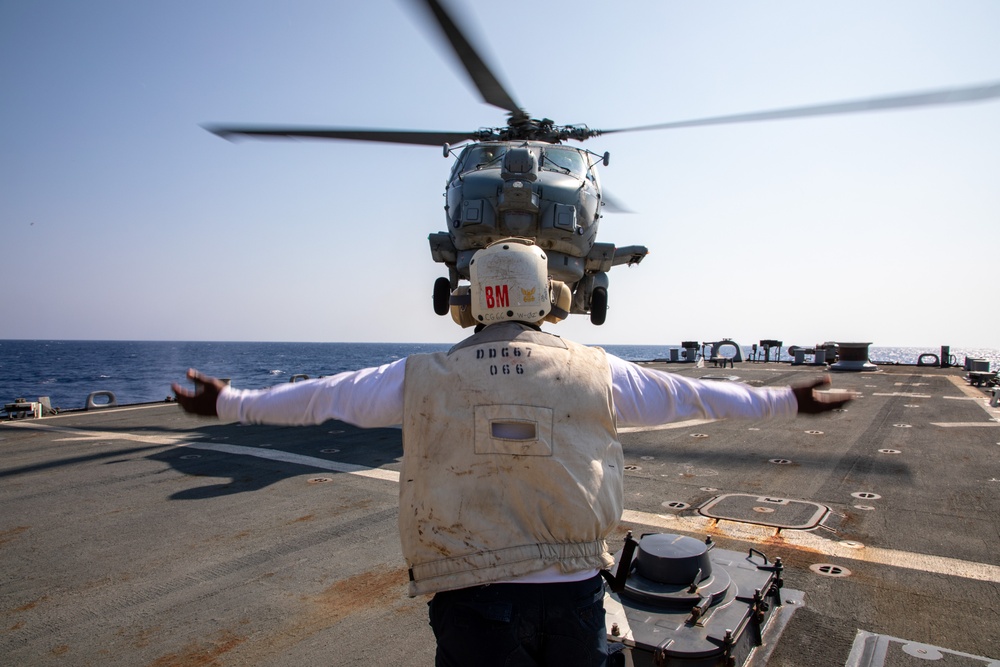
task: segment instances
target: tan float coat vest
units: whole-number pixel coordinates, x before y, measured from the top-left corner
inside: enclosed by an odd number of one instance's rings
[[[605,540],[622,515],[623,454],[616,433],[609,366],[603,350],[579,345],[516,323],[492,325],[446,353],[415,355],[407,359],[404,384],[403,463],[400,488],[400,531],[403,553],[410,568],[410,595],[416,595],[511,579],[557,565],[566,573],[613,565]]]

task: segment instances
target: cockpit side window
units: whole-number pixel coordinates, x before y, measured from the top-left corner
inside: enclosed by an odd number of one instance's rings
[[[587,178],[597,186],[600,187],[600,181],[599,179],[597,165],[600,161],[593,158],[592,156],[588,155],[587,159],[588,165],[587,174]]]

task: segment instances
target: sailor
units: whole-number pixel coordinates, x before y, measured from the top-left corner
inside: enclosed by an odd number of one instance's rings
[[[785,418],[839,408],[850,399],[844,394],[825,401],[813,393],[828,379],[800,387],[754,388],[742,384],[705,382],[649,369],[542,331],[538,324],[566,317],[568,288],[548,278],[546,253],[526,239],[505,239],[475,253],[470,268],[469,305],[453,307],[453,316],[464,324],[477,324],[477,332],[445,352],[415,355],[382,366],[260,390],[237,390],[192,369],[187,376],[201,385],[195,393],[174,383],[178,403],[188,412],[248,423],[307,425],[338,419],[365,428],[402,424],[404,457],[401,475],[399,527],[403,555],[408,565],[410,595],[432,595],[428,614],[437,642],[436,665],[604,665],[608,662],[601,571],[613,565],[607,541],[623,512],[623,454],[617,435],[618,426],[649,426],[689,419]]]

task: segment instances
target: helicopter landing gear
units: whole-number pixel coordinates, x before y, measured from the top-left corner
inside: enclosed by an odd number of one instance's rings
[[[590,317],[592,324],[599,326],[605,322],[607,312],[608,296],[606,288],[602,287],[595,287],[592,294]]]
[[[449,311],[450,307],[451,286],[449,278],[441,277],[435,281],[433,295],[433,302],[434,312],[440,316],[446,315]]]

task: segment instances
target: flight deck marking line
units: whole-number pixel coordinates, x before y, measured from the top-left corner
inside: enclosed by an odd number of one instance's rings
[[[178,446],[238,455],[252,456],[280,462],[290,463],[332,471],[339,472],[399,483],[399,472],[378,468],[372,468],[355,464],[344,463],[272,449],[261,449],[244,446],[197,442],[180,443]]]
[[[970,384],[968,384],[961,378],[954,376],[947,376],[950,381],[967,397],[978,399],[977,402],[992,419],[1000,419],[1000,409],[994,408],[990,405],[990,398],[978,387],[974,387]]]
[[[133,405],[129,406],[118,406],[106,408],[99,408],[91,410],[70,410],[57,414],[44,416],[40,419],[47,421],[60,419],[70,417],[78,417],[86,415],[98,415],[113,412],[117,413],[122,412],[158,408],[172,404],[167,402],[158,403]],[[20,425],[19,423],[9,422],[0,422],[0,424]]]
[[[945,423],[937,422],[932,422],[931,425],[932,425],[944,428],[961,427],[1000,427],[1000,422],[943,422]]]
[[[796,548],[834,557],[989,582],[1000,583],[1000,566],[984,563],[979,563],[944,557],[866,546],[860,549],[819,537],[808,531],[784,530],[775,538],[775,528],[732,521],[719,521],[705,517],[664,515],[628,510],[624,510],[622,518],[622,523],[635,523],[675,531],[681,531],[698,534],[720,533],[739,540]]]
[[[617,429],[617,433],[626,433],[650,431],[668,430],[695,426],[710,423],[718,420],[711,419],[693,419],[689,420],[651,426],[627,427],[622,427]]]
[[[861,550],[819,537],[808,531],[782,530],[780,538],[785,546],[836,557],[996,583],[1000,583],[1000,566],[964,561],[957,559],[865,546]],[[625,510],[621,522],[629,522],[704,535],[712,525],[714,532],[721,532],[743,541],[773,544],[775,528],[730,521],[719,521],[702,517],[680,517]],[[265,450],[233,445],[193,442],[179,446],[253,456],[390,481],[399,483],[399,472],[337,462],[270,449]],[[719,530],[723,525],[730,530]]]
[[[137,433],[123,432],[97,431],[35,422],[27,423],[11,423],[11,427],[33,430],[48,431],[58,433],[72,434],[72,437],[56,438],[53,442],[110,440],[124,440],[148,444],[165,445],[175,445],[189,439],[192,435],[186,434],[142,435]]]

